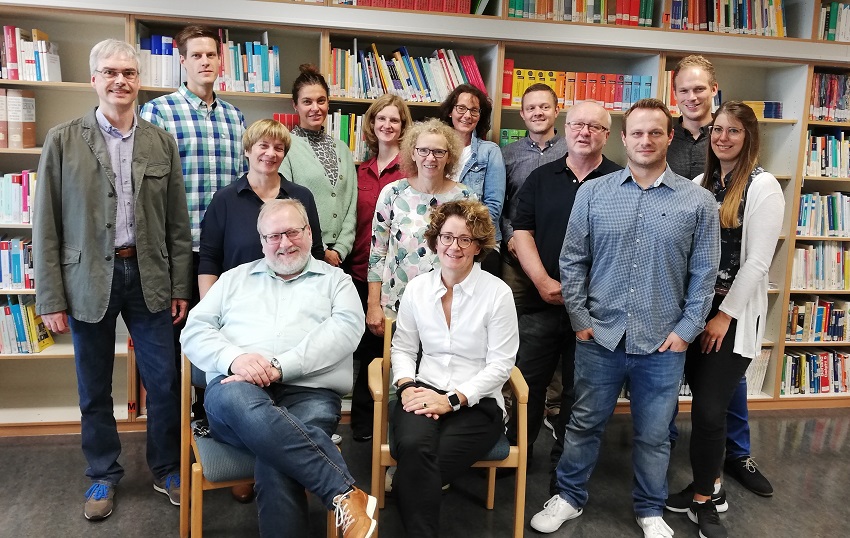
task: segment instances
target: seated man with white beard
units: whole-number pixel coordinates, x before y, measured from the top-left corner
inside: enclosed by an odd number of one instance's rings
[[[293,199],[277,199],[264,203],[256,225],[263,245],[264,258],[226,271],[191,312],[180,339],[184,351],[193,363],[207,374],[205,406],[212,436],[217,440],[256,454],[255,475],[261,536],[309,536],[305,487],[337,514],[337,523],[346,538],[371,537],[377,524],[372,518],[377,500],[354,486],[354,480],[331,438],[341,414],[341,396],[352,390],[352,355],[364,331],[365,317],[352,279],[341,270],[311,257],[312,234],[303,204]]]

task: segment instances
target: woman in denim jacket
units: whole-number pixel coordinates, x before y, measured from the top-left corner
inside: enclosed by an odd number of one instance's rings
[[[488,209],[496,231],[497,250],[481,261],[482,268],[493,274],[499,275],[501,266],[498,253],[498,246],[501,242],[500,218],[505,198],[506,182],[506,172],[499,145],[485,139],[489,130],[492,107],[491,99],[478,88],[469,84],[461,84],[450,93],[440,107],[440,119],[455,130],[465,145],[460,161],[460,172],[454,180],[468,187]]]

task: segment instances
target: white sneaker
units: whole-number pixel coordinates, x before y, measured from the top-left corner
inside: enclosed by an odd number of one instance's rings
[[[674,531],[668,526],[661,516],[654,516],[642,518],[637,516],[636,520],[638,524],[642,529],[644,533],[644,538],[670,538],[674,535]]]
[[[338,434],[334,434],[333,433],[331,439],[334,444],[338,446],[342,443],[342,437]]]
[[[583,509],[574,507],[558,495],[554,495],[551,499],[544,504],[544,509],[533,516],[530,522],[531,527],[536,530],[543,533],[550,533],[556,531],[565,521],[576,518],[582,514]]]

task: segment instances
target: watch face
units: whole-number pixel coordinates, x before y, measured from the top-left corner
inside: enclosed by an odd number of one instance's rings
[[[449,403],[453,406],[451,407],[456,408],[460,406],[460,402],[459,397],[455,394],[449,394],[448,397]]]

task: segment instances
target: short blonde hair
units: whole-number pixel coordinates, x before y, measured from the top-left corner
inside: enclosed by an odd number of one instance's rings
[[[363,134],[370,153],[375,157],[378,153],[378,141],[374,131],[373,123],[378,113],[388,106],[394,106],[398,109],[401,122],[401,128],[400,139],[403,139],[407,128],[411,126],[413,122],[409,109],[405,102],[398,96],[390,94],[384,94],[375,100],[365,113],[362,125]]]
[[[411,177],[415,177],[418,172],[413,156],[418,138],[426,134],[433,134],[441,136],[445,139],[448,150],[444,172],[448,177],[456,174],[463,148],[462,143],[454,129],[450,126],[435,118],[424,121],[415,123],[406,133],[402,140],[399,159],[402,169]]]
[[[679,61],[673,71],[672,78],[673,88],[676,89],[676,80],[681,70],[690,67],[701,68],[708,74],[709,80],[709,85],[713,86],[717,84],[716,74],[715,69],[712,63],[702,55],[689,55]]]
[[[261,225],[268,215],[275,214],[287,208],[293,208],[300,216],[305,224],[309,226],[309,221],[305,207],[299,200],[292,198],[287,198],[283,199],[274,199],[264,203],[259,213],[257,220],[257,229],[258,233],[262,234]]]
[[[424,235],[427,245],[432,251],[436,252],[437,239],[447,219],[453,216],[457,216],[463,219],[472,237],[479,244],[480,252],[474,257],[474,261],[479,261],[495,248],[496,244],[495,237],[495,229],[488,208],[482,203],[476,200],[458,200],[445,203],[434,208],[431,213],[429,224]]]
[[[285,153],[288,153],[291,145],[291,136],[289,131],[283,124],[276,120],[270,119],[261,119],[251,124],[247,129],[243,135],[243,150],[247,152],[259,141],[264,138],[268,138],[281,141],[284,145]]]

